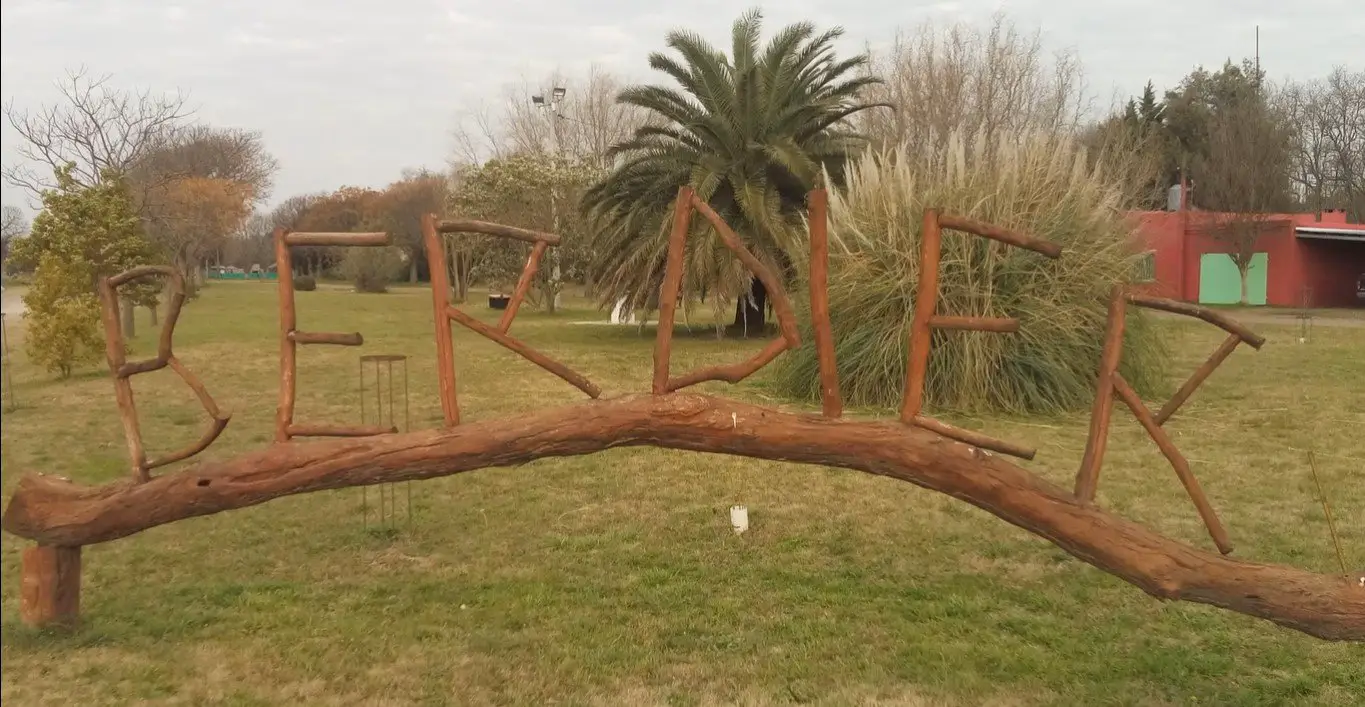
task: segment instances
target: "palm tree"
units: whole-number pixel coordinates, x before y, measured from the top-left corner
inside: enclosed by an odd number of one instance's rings
[[[591,276],[605,302],[624,297],[636,308],[654,309],[663,277],[672,205],[679,187],[689,185],[714,208],[767,265],[790,279],[803,236],[799,223],[806,193],[825,175],[838,184],[846,158],[865,142],[849,127],[848,118],[861,111],[886,104],[859,102],[859,93],[879,80],[866,73],[867,55],[837,59],[832,44],[843,32],[839,27],[819,34],[810,22],[787,25],[760,50],[761,12],[751,9],[733,24],[731,57],[692,32],[678,29],[667,35],[667,46],[680,55],[680,61],[660,51],[649,55],[649,65],[673,78],[679,88],[656,85],[630,86],[616,100],[648,110],[652,118],[628,140],[610,148],[616,169],[586,192],[582,206],[593,223]],[[735,299],[735,326],[747,332],[764,326],[767,294],[759,281],[743,269],[717,238],[690,238],[683,289],[688,302],[712,293],[714,300]]]

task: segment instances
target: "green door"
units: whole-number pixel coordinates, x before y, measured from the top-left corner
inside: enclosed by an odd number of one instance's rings
[[[1241,276],[1232,258],[1226,254],[1203,254],[1200,261],[1199,304],[1238,304],[1241,300]],[[1250,267],[1247,274],[1247,302],[1251,305],[1266,305],[1268,258],[1267,253],[1255,253],[1252,258]]]

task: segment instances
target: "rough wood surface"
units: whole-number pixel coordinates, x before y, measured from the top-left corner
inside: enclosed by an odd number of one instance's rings
[[[669,378],[666,386],[667,392],[673,392],[706,381],[720,381],[734,384],[739,382],[756,372],[783,352],[788,349],[788,343],[780,338],[772,341],[757,354],[748,360],[731,364],[718,365],[694,370],[682,375]]]
[[[290,335],[296,328],[296,319],[291,256],[286,238],[288,233],[284,228],[277,228],[274,233],[274,246],[276,259],[280,340],[280,384],[275,423],[275,441],[286,443],[289,439],[289,428],[293,421],[295,402],[296,374],[296,343],[290,339]]]
[[[1087,442],[1075,483],[1075,497],[1083,503],[1091,502],[1094,498],[1107,441],[1113,405],[1114,388],[1113,379],[1121,359],[1123,335],[1126,319],[1126,305],[1121,286],[1114,286],[1108,308],[1107,322],[1096,385],[1096,393],[1092,406]]]
[[[658,396],[668,393],[672,336],[678,298],[681,285],[686,238],[690,228],[692,209],[692,190],[688,187],[681,187],[674,203],[673,225],[670,233],[664,279],[660,293],[659,315],[653,359],[652,392]]]
[[[826,417],[837,418],[842,415],[842,405],[828,296],[828,192],[821,187],[810,192],[808,196],[808,214],[811,257],[809,268],[809,283],[811,303],[811,317],[818,363],[822,412]]]
[[[543,255],[548,245],[545,241],[540,241],[535,244],[519,278],[514,293],[500,319],[498,329],[504,333],[508,332],[520,306],[529,291]]]
[[[142,482],[150,479],[130,377],[120,374],[126,359],[116,290],[107,279],[96,288],[101,305],[101,317],[105,335],[106,361],[112,373],[116,404],[128,451],[131,475]]]
[[[459,424],[459,411],[456,387],[452,333],[448,315],[450,287],[445,250],[437,230],[435,215],[424,214],[421,220],[424,248],[426,252],[432,297],[437,360],[438,390],[446,428]]]
[[[207,448],[223,432],[231,416],[222,414],[204,384],[173,355],[174,332],[185,297],[184,278],[178,271],[168,266],[140,266],[100,280],[96,288],[101,304],[102,320],[105,331],[106,358],[114,380],[117,404],[126,439],[134,478],[143,482],[150,478],[150,470],[192,457]],[[131,376],[161,369],[169,366],[193,391],[211,418],[209,426],[199,440],[179,450],[150,461],[146,458],[131,382]],[[159,276],[168,278],[169,290],[168,312],[158,339],[157,355],[151,359],[129,363],[125,357],[125,343],[120,325],[118,287],[142,279]]]
[[[693,192],[691,200],[692,206],[710,222],[721,239],[743,265],[759,279],[767,291],[768,303],[772,306],[782,337],[791,349],[800,345],[800,338],[793,306],[781,282],[772,271],[747,249],[739,237],[719,215],[704,201],[700,199]]]
[[[1036,449],[1001,440],[976,432],[955,427],[937,420],[920,415],[913,418],[911,424],[966,444],[1028,460],[1032,460],[1036,455]]]
[[[1162,425],[1173,416],[1197,389],[1236,348],[1243,341],[1237,333],[1231,333],[1211,355],[1186,381],[1154,417],[1157,424]]]
[[[285,240],[288,246],[335,246],[366,247],[385,246],[390,244],[390,239],[388,233],[380,232],[352,233],[348,232],[289,232]]]
[[[934,316],[936,307],[941,247],[941,233],[938,212],[929,208],[924,212],[921,231],[920,256],[913,316],[910,337],[906,379],[900,415],[902,422],[909,424],[919,415],[923,405],[924,383],[930,356],[932,339],[931,320]]]
[[[207,449],[224,431],[230,419],[230,415],[221,412],[205,386],[196,375],[181,363],[176,357],[172,356],[168,362],[169,367],[190,387],[210,417],[209,425],[205,432],[198,440],[179,450],[146,462],[146,469],[149,470],[187,459]]]
[[[1201,319],[1239,337],[1242,341],[1259,350],[1265,342],[1265,338],[1257,334],[1244,325],[1225,315],[1209,308],[1198,305],[1175,300],[1133,293],[1126,293],[1126,300],[1135,305]]]
[[[81,548],[39,545],[24,549],[21,562],[20,616],[28,625],[72,628],[79,622],[81,566]]]
[[[447,314],[452,320],[497,343],[566,381],[594,399],[600,396],[600,388],[584,376],[518,340],[452,306],[447,308]]]
[[[939,218],[940,227],[962,231],[1039,253],[1053,259],[1060,258],[1063,249],[1058,244],[1016,232],[996,225],[962,216],[946,213],[942,213]]]
[[[1113,385],[1116,393],[1134,415],[1170,463],[1192,501],[1218,549],[1224,554],[1232,553],[1233,547],[1227,533],[1187,461],[1167,434],[1155,420],[1138,395],[1120,374],[1115,372],[1113,376]]]
[[[559,245],[561,240],[559,235],[541,232],[489,222],[469,219],[448,219],[439,221],[436,225],[436,230],[440,233],[476,233],[525,241],[531,243],[543,242],[549,245]]]
[[[74,546],[108,541],[173,521],[254,505],[287,495],[330,489],[438,477],[481,468],[518,465],[544,457],[582,455],[625,446],[643,445],[848,468],[902,480],[967,501],[1162,599],[1194,601],[1269,620],[1324,639],[1365,641],[1365,589],[1359,578],[1324,575],[1290,567],[1235,560],[1189,546],[1074,498],[1072,494],[999,457],[899,423],[838,420],[787,412],[695,394],[626,397],[437,430],[303,444],[282,444],[222,462],[206,463],[141,484],[124,481],[93,489],[54,477],[28,475],[19,481],[2,520],[6,531],[44,544]]]
[[[303,345],[325,345],[360,346],[364,344],[363,336],[357,332],[348,333],[338,332],[309,332],[293,331],[289,333],[289,338],[295,343]]]

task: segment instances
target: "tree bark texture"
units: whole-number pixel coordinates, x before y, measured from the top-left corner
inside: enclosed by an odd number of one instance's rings
[[[135,322],[135,311],[136,307],[134,303],[128,299],[124,299],[120,308],[120,316],[122,333],[125,339],[131,339],[135,338],[136,331]]]
[[[112,540],[169,522],[257,504],[291,494],[444,476],[480,468],[517,465],[541,458],[587,454],[622,446],[648,446],[840,467],[898,479],[966,501],[1053,543],[1069,553],[1162,599],[1196,601],[1267,620],[1323,639],[1365,641],[1365,578],[1326,575],[1290,567],[1239,561],[1178,542],[1076,498],[1070,492],[985,451],[898,422],[833,419],[781,411],[703,395],[678,393],[631,396],[435,430],[338,441],[281,444],[221,462],[201,463],[145,483],[118,482],[89,488],[55,477],[28,475],[19,482],[3,517],[3,529],[46,545],[73,547]]]

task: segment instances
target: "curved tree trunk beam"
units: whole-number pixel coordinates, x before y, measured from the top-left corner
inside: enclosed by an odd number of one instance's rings
[[[438,233],[456,233],[467,232],[519,240],[530,243],[542,242],[552,246],[560,245],[561,239],[559,235],[531,230],[495,223],[469,219],[448,219],[435,222],[435,227]]]
[[[1058,259],[1062,254],[1063,248],[1055,243],[1023,234],[983,221],[949,213],[940,213],[939,222],[941,227],[965,232],[1036,252],[1052,259]]]
[[[736,384],[753,374],[789,348],[785,339],[779,338],[772,341],[762,350],[749,360],[726,365],[718,365],[702,369],[695,370],[683,375],[669,378],[667,384],[667,392],[673,392],[706,381],[719,381]]]
[[[172,355],[168,360],[168,365],[193,391],[210,418],[210,424],[199,440],[182,449],[146,463],[146,468],[149,470],[187,459],[198,454],[209,447],[222,433],[230,420],[231,414],[222,414],[206,387],[197,376]]]
[[[1125,295],[1128,302],[1138,306],[1200,319],[1239,337],[1244,342],[1258,350],[1265,344],[1265,339],[1239,322],[1215,310],[1203,306],[1160,297],[1151,296],[1130,292]]]
[[[1072,497],[1070,492],[1002,459],[926,431],[891,422],[837,420],[778,411],[709,396],[677,393],[660,396],[633,396],[448,428],[353,440],[278,445],[222,462],[205,463],[140,484],[123,481],[92,489],[53,477],[30,475],[20,480],[0,524],[8,532],[49,545],[78,546],[112,540],[173,521],[249,506],[291,494],[444,476],[480,468],[517,465],[545,457],[581,455],[616,447],[641,445],[842,467],[898,479],[964,500],[1051,542],[1080,559],[1122,579],[1159,598],[1204,603],[1267,620],[1323,639],[1365,641],[1365,589],[1360,578],[1325,575],[1290,567],[1238,561],[1186,545]]]

